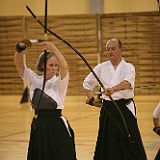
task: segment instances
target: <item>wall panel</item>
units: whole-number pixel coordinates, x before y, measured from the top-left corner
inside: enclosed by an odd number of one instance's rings
[[[102,15],[102,43],[103,52],[102,55],[102,61],[106,59],[105,56],[106,51],[105,50],[105,44],[107,39],[114,37],[120,39],[124,45],[123,48],[123,55],[125,59],[129,62],[133,63],[136,68],[136,94],[160,94],[160,67],[157,66],[160,62],[160,42],[159,44],[160,36],[160,14],[156,12],[146,12],[142,13],[134,13],[112,14],[108,14]],[[151,92],[150,86],[152,86],[152,90]],[[142,87],[147,86],[149,87]]]
[[[136,94],[148,95],[149,94],[160,94],[160,69],[159,65],[160,61],[160,47],[159,43],[160,37],[160,14],[156,12],[141,12],[137,13],[110,14],[92,15],[77,15],[55,16],[48,16],[48,27],[53,31],[66,40],[78,50],[88,61],[93,68],[99,60],[99,54],[101,62],[106,60],[105,42],[110,38],[119,38],[123,43],[123,55],[126,60],[134,64],[136,68]],[[13,63],[13,54],[16,42],[25,37],[31,39],[36,39],[40,38],[43,39],[43,29],[32,17],[28,16],[25,17],[21,16],[10,16],[8,17],[0,17],[0,90],[0,94],[23,94],[24,89],[24,85],[17,72]],[[89,69],[81,59],[74,51],[61,41],[49,34],[48,33],[48,38],[55,43],[64,55],[68,62],[70,71],[70,79],[68,95],[85,95],[84,90],[82,87],[82,83],[85,76],[89,73]],[[26,61],[29,67],[35,70],[37,58],[42,51],[40,48],[40,44],[33,44],[32,48],[27,49],[26,54]],[[98,33],[101,33],[102,37],[98,37]],[[38,18],[43,21],[43,16]],[[100,43],[97,42],[99,38]]]

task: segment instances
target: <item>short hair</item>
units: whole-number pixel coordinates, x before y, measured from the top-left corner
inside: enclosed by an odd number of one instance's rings
[[[44,65],[45,57],[45,53],[44,55],[45,52],[43,52],[42,52],[39,57],[37,63],[37,71],[39,72],[43,72],[44,70]],[[48,61],[48,59],[49,59],[53,56],[55,55],[51,52],[47,51],[46,51],[46,61]]]
[[[110,43],[108,42],[115,41],[118,43],[119,48],[122,48],[122,43],[119,39],[113,38],[109,40],[108,40],[106,44],[106,46]]]

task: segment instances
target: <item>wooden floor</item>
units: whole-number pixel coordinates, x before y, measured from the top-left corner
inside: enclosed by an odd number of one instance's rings
[[[30,110],[30,104],[28,103],[20,105],[20,98],[22,97],[16,96],[0,96],[0,160],[25,160],[26,158],[30,129],[30,125],[32,118],[33,114]],[[89,107],[85,104],[85,97],[67,97],[65,101],[65,108],[63,113],[68,119],[71,125],[74,130],[76,138],[76,146],[77,156],[78,160],[92,160],[93,155],[94,151],[97,134],[98,128],[98,124],[99,108]],[[135,97],[135,101],[137,106],[137,112],[138,122],[146,152],[147,152],[148,160],[153,160],[156,153],[160,145],[160,140],[158,136],[152,131],[153,126],[152,121],[152,116],[153,110],[156,106],[159,100],[160,100],[160,96],[138,96],[140,97]]]

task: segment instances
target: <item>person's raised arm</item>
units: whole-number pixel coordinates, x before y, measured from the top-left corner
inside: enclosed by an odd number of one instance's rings
[[[61,79],[62,79],[67,75],[68,71],[68,66],[67,62],[64,57],[63,55],[55,45],[51,42],[45,42],[41,45],[43,45],[43,49],[46,50],[48,50],[53,53],[56,57],[59,63],[59,71]]]
[[[31,46],[31,42],[29,40],[25,39],[26,40],[23,40],[17,43],[16,46],[16,50],[14,54],[14,63],[16,67],[17,70],[22,77],[23,77],[25,66],[24,58],[24,54],[23,52],[26,48]]]
[[[160,137],[160,124],[159,120],[160,112],[160,101],[158,105],[154,110],[153,113],[153,125],[154,123],[153,131],[159,135]]]
[[[160,127],[159,121],[160,111],[160,102],[154,110],[153,113],[153,123],[155,127]]]

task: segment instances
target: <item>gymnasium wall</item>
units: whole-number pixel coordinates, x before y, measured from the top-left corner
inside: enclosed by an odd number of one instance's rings
[[[135,12],[158,11],[157,0],[48,0],[48,14],[51,15],[58,15],[79,14],[90,14],[91,12],[91,7],[93,6],[97,6],[97,8],[101,2],[104,6],[103,8],[104,13],[118,13]],[[36,13],[38,15],[44,15],[44,0],[1,0],[0,3],[0,16],[10,16],[25,15],[29,15],[25,7],[27,5],[31,7]]]
[[[105,42],[110,38],[115,37],[121,39],[124,44],[124,50],[123,55],[127,61],[131,62],[135,65],[137,74],[136,77],[136,94],[148,95],[149,94],[160,94],[160,69],[159,65],[160,59],[160,52],[159,54],[160,47],[159,42],[160,36],[160,14],[158,10],[157,0],[87,0],[48,0],[48,27],[66,40],[79,50],[92,66],[93,68],[98,62],[106,60]],[[13,63],[13,54],[16,42],[23,38],[43,38],[43,29],[33,19],[30,15],[25,6],[28,5],[43,22],[44,8],[44,0],[1,0],[0,11],[0,74],[0,94],[23,94],[24,89],[24,85],[17,72]],[[70,70],[70,77],[71,77],[69,86],[68,95],[83,95],[84,91],[82,87],[82,82],[84,78],[89,72],[89,70],[81,59],[75,53],[75,52],[59,40],[50,35],[49,36],[64,54],[69,64]],[[34,44],[32,48],[27,50],[26,59],[27,64],[33,69],[35,70],[36,60],[41,50],[39,50],[39,44]],[[97,3],[103,4],[103,14],[91,14],[91,10],[93,11],[94,5],[98,7]]]
[[[160,47],[159,43],[160,37],[160,16],[159,12],[137,12],[133,13],[121,13],[99,14],[82,14],[70,15],[48,16],[48,27],[75,47],[87,60],[93,68],[99,61],[105,61],[106,57],[105,44],[108,39],[114,37],[121,39],[124,46],[123,56],[128,61],[134,64],[136,68],[136,94],[147,95],[160,95],[160,69],[159,65],[160,59]],[[30,16],[1,16],[0,19],[0,88],[0,94],[23,94],[24,88],[23,83],[18,74],[13,63],[13,56],[16,42],[23,38],[43,38],[43,30],[35,20]],[[61,50],[68,62],[70,71],[70,79],[68,95],[85,95],[84,90],[82,87],[82,83],[85,77],[89,72],[89,70],[79,56],[71,49],[58,39],[48,34],[48,36],[58,47]],[[36,61],[41,50],[39,48],[39,44],[33,44],[33,47],[26,51],[26,62],[30,68],[35,69]],[[39,17],[40,20],[43,20],[43,17]]]

